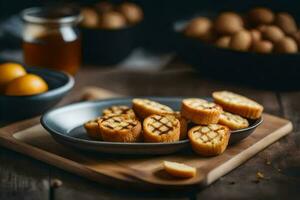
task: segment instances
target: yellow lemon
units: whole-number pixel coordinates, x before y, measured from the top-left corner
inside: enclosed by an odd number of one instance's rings
[[[40,77],[36,75],[32,74],[28,74],[21,77],[15,79],[8,84],[6,88],[5,93],[7,95],[14,96],[18,96],[33,95],[42,93],[47,91],[48,90],[48,86],[46,82]]]
[[[17,78],[25,75],[26,74],[26,70],[20,64],[14,63],[2,63],[4,64],[0,64],[0,91],[3,91],[7,84],[13,80]]]

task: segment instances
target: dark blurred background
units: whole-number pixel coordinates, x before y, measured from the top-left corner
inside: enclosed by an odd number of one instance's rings
[[[172,25],[174,21],[181,19],[188,18],[202,12],[213,12],[226,10],[241,11],[245,11],[255,6],[265,6],[271,8],[275,11],[288,11],[297,18],[299,18],[298,13],[300,6],[300,1],[276,0],[278,1],[264,0],[196,0],[131,0],[143,7],[145,15],[143,41],[143,46],[150,50],[157,52],[165,52],[172,51],[173,47],[172,40]],[[1,50],[9,48],[20,48],[18,38],[21,30],[18,29],[18,22],[16,22],[12,16],[17,16],[20,11],[28,7],[62,3],[75,3],[83,5],[92,4],[99,1],[92,0],[80,1],[64,1],[28,0],[24,1],[16,0],[0,0],[0,9],[1,7],[0,17],[1,21],[0,26],[0,46]],[[124,2],[121,0],[114,0],[110,2]]]

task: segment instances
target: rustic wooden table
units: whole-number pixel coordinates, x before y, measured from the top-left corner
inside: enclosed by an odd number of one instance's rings
[[[202,190],[197,189],[190,191],[140,191],[123,188],[113,188],[93,182],[48,165],[4,148],[0,148],[0,199],[28,199],[32,200],[53,199],[165,199],[238,199],[242,198],[251,199],[296,199],[300,193],[300,125],[300,92],[280,92],[255,89],[244,86],[204,79],[200,74],[196,74],[189,68],[175,66],[158,72],[150,71],[126,71],[118,69],[83,67],[76,77],[76,85],[72,92],[63,100],[62,104],[78,97],[78,91],[85,86],[98,86],[125,95],[150,95],[173,96],[197,96],[210,95],[212,91],[226,89],[250,96],[263,104],[266,112],[287,118],[293,121],[294,131],[286,137],[273,144],[245,163],[207,188]],[[264,178],[257,180],[257,172],[263,173]]]

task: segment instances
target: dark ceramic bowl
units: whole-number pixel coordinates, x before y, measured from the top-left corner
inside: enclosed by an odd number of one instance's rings
[[[0,121],[10,122],[24,119],[36,116],[42,114],[49,109],[59,102],[71,89],[74,85],[74,81],[73,77],[62,72],[54,71],[46,69],[36,68],[26,68],[27,72],[39,75],[46,81],[49,87],[49,91],[41,94],[28,96],[12,96],[0,95]]]
[[[165,143],[125,143],[113,142],[97,141],[89,139],[82,125],[87,121],[101,115],[102,110],[107,107],[114,105],[126,105],[131,106],[131,102],[132,98],[120,98],[116,99],[109,99],[100,101],[77,103],[52,110],[43,115],[41,119],[41,123],[46,130],[59,142],[68,146],[84,150],[106,153],[123,154],[140,154],[147,155],[170,154],[181,150],[188,146],[189,146],[189,140],[182,140],[177,142]],[[251,134],[262,121],[262,118],[254,121],[250,121],[250,125],[249,128],[233,131],[230,138],[230,144],[233,144],[245,138]],[[182,98],[176,97],[147,97],[147,98],[160,102],[169,106],[175,110],[179,110],[181,105]]]
[[[128,26],[120,29],[114,30],[97,29],[85,28],[81,28],[82,35],[83,55],[83,61],[88,64],[108,65],[112,65],[117,64],[124,60],[132,51],[135,48],[139,45],[139,40],[138,42],[140,27],[141,27],[141,23],[133,26]]]
[[[280,54],[278,53],[262,54],[251,52],[242,52],[229,49],[219,48],[214,45],[205,43],[197,39],[186,37],[182,31],[189,20],[176,21],[173,26],[176,49],[178,56],[186,62],[194,66],[201,74],[222,80],[248,84],[261,88],[284,89],[289,89],[300,88],[299,80],[300,76],[299,70],[300,60],[300,53],[290,54]]]

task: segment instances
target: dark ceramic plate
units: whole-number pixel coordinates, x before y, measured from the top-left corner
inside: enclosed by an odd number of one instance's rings
[[[0,120],[3,121],[8,122],[20,120],[37,116],[42,114],[58,103],[72,88],[74,85],[74,81],[73,77],[69,75],[62,72],[46,69],[30,67],[25,69],[29,73],[37,74],[43,78],[47,83],[50,89],[46,92],[41,94],[26,96],[12,96],[0,95]]]
[[[94,141],[88,138],[82,125],[83,123],[100,115],[102,110],[107,107],[114,105],[126,105],[131,106],[131,102],[132,98],[118,98],[116,99],[110,99],[99,101],[78,103],[66,106],[47,112],[41,119],[41,123],[46,130],[48,130],[55,140],[63,144],[80,149],[85,150],[107,153],[126,154],[157,154],[169,154],[183,149],[188,146],[189,141],[185,140],[169,143],[120,143],[114,142]],[[249,122],[251,127],[232,132],[230,140],[231,145],[243,139],[252,133],[255,129],[262,121],[261,119]],[[160,102],[169,106],[175,110],[179,110],[182,98],[176,97],[148,97],[151,99]]]

